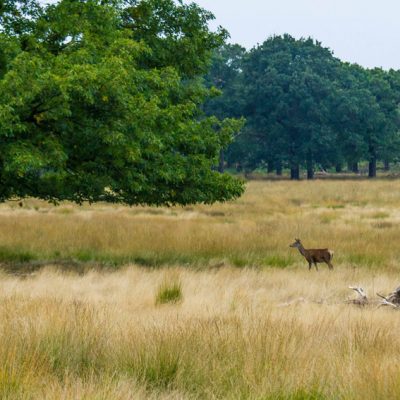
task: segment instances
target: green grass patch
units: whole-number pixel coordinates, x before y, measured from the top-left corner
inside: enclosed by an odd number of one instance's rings
[[[271,396],[266,397],[266,400],[273,400],[271,399],[278,400],[325,400],[329,398],[324,394],[317,390],[312,390],[300,389],[291,393],[283,394],[279,394]]]
[[[265,266],[275,267],[282,268],[286,268],[294,264],[295,260],[293,257],[289,256],[283,256],[275,254],[263,258],[262,263]]]
[[[139,374],[139,378],[142,378],[150,389],[167,389],[173,387],[173,385],[177,375],[179,367],[179,356],[167,350],[160,348],[155,357],[144,356],[141,361],[142,369]]]
[[[360,266],[364,266],[369,267],[377,265],[383,265],[387,260],[383,257],[378,255],[374,255],[361,253],[351,253],[353,254],[350,254],[346,257],[346,261],[350,264]]]
[[[391,217],[389,216],[391,215],[387,212],[381,211],[377,212],[376,212],[370,216],[372,217],[370,218],[377,219],[383,219]]]
[[[17,249],[5,247],[0,247],[0,262],[11,263],[24,263],[36,260],[38,259],[36,255],[26,250],[22,249]]]
[[[242,268],[249,265],[249,260],[246,258],[238,256],[232,256],[234,257],[230,257],[230,262],[236,267]]]
[[[156,293],[156,297],[155,301],[156,305],[166,304],[171,303],[177,303],[181,301],[183,297],[182,288],[181,282],[177,279],[170,281],[164,281],[158,288]]]

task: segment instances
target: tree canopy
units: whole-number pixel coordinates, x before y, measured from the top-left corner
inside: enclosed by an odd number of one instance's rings
[[[164,205],[222,201],[241,195],[243,188],[242,183],[228,175],[215,171],[220,149],[228,145],[234,132],[240,129],[243,121],[230,118],[225,120],[205,115],[201,106],[211,91],[203,85],[202,75],[206,73],[211,52],[222,44],[228,34],[222,29],[210,33],[207,23],[214,16],[195,5],[171,0],[114,1],[86,0],[62,0],[53,5],[42,6],[34,0],[3,1],[0,7],[0,201],[15,197],[33,196],[50,201],[70,200],[80,203],[84,201],[106,201],[133,204]]]

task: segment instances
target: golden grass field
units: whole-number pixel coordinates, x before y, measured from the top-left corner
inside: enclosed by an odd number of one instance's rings
[[[22,209],[15,201],[0,206],[0,261],[15,263],[50,261],[72,262],[115,266],[131,263],[147,266],[175,265],[218,266],[223,265],[265,267],[296,267],[304,263],[296,252],[287,248],[296,236],[302,239],[306,247],[330,246],[335,250],[334,264],[352,268],[376,267],[396,270],[400,262],[400,248],[397,244],[400,231],[400,181],[383,180],[379,181],[249,182],[244,196],[237,201],[209,206],[155,208],[96,205],[79,207],[64,203],[57,207],[33,200],[24,201]]]
[[[400,311],[374,305],[359,307],[344,302],[353,294],[348,285],[362,286],[373,300],[376,292],[388,293],[400,284],[399,218],[400,182],[387,180],[367,181],[325,181],[310,182],[249,182],[244,197],[232,203],[181,208],[133,208],[100,204],[80,207],[64,204],[56,207],[34,200],[26,200],[21,208],[14,201],[0,206],[0,259],[4,267],[0,282],[0,399],[310,399],[400,399]],[[335,251],[333,272],[323,265],[309,272],[307,263],[296,250],[288,247],[295,237],[301,237],[306,247],[330,247]],[[174,286],[180,296],[174,301],[160,301],[160,292]]]

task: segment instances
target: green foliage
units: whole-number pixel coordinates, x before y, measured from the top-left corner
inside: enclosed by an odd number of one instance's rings
[[[137,2],[86,0],[82,1],[63,0],[56,4],[42,8],[35,4],[26,2],[27,24],[22,38],[16,31],[12,11],[2,22],[4,41],[0,46],[0,201],[13,197],[34,196],[51,201],[68,200],[79,202],[106,201],[133,204],[165,205],[223,201],[240,195],[244,188],[235,178],[213,171],[221,148],[226,146],[242,122],[205,116],[200,107],[210,92],[202,84],[198,76],[205,71],[211,51],[222,43],[226,35],[223,30],[212,34],[206,26],[212,15],[194,5],[187,6],[168,0],[159,1],[145,0]]]
[[[209,12],[202,9],[195,3],[185,4],[181,1],[165,0],[154,0],[138,1],[126,1],[129,5],[123,12],[124,25],[131,29],[135,40],[144,42],[152,49],[142,61],[150,68],[156,67],[160,68],[172,66],[186,78],[192,78],[207,72],[212,50],[219,47],[228,36],[227,31],[219,27],[216,33],[210,32],[207,27],[208,21],[213,20],[214,16]]]

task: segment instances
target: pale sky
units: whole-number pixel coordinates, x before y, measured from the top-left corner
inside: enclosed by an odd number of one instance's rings
[[[356,62],[366,67],[378,67],[400,69],[400,0],[245,0],[195,0],[197,4],[210,11],[216,16],[216,20],[212,27],[221,25],[231,33],[231,42],[240,44],[249,49],[266,40],[270,35],[288,33],[297,38],[310,36],[322,42],[325,47],[331,48],[336,56],[345,61]],[[185,0],[186,4],[192,0]],[[48,3],[56,0],[47,0]]]
[[[272,35],[288,33],[297,38],[310,36],[322,42],[325,47],[331,48],[336,56],[345,61],[356,62],[367,67],[379,66],[387,69],[391,68],[400,69],[400,0],[248,0],[244,1],[232,0],[199,0],[195,2],[202,7],[213,12],[216,17],[216,23],[212,26],[221,25],[231,33],[231,42],[240,44],[249,49]]]

